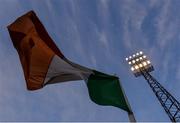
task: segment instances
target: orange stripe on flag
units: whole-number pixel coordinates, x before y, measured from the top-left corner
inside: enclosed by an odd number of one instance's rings
[[[35,90],[43,87],[44,85],[44,80],[46,76],[48,69],[52,59],[55,54],[62,58],[64,57],[53,41],[50,37],[42,24],[38,18],[33,11],[31,11],[26,14],[18,18],[15,22],[8,26],[8,30],[9,32],[15,48],[17,49],[23,69],[27,85],[28,90]]]

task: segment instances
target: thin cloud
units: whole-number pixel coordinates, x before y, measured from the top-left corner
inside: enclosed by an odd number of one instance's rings
[[[161,5],[162,7],[160,11],[160,14],[158,15],[156,19],[157,23],[157,40],[159,45],[161,49],[164,49],[170,41],[170,39],[172,39],[175,34],[177,30],[176,28],[175,30],[176,21],[175,23],[171,23],[170,18],[170,16],[167,16],[171,14],[170,11],[171,13],[170,9],[172,5],[172,1],[170,0],[165,0],[167,1],[163,1],[162,5]]]
[[[176,71],[176,79],[177,79],[177,82],[180,82],[180,64],[176,66],[178,66]],[[180,83],[179,83],[180,84]]]
[[[148,8],[147,8],[142,4],[140,4],[134,1],[123,1],[123,3],[119,11],[121,16],[123,20],[122,19],[123,25],[122,23],[123,29],[123,40],[124,44],[127,48],[128,49],[132,49],[140,47],[137,45],[140,44],[141,44],[141,48],[142,47],[146,46],[147,39],[146,38],[143,33],[144,33],[141,29],[141,27],[145,17],[147,16],[148,12]]]

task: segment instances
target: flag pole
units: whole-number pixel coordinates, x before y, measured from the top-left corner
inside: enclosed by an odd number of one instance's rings
[[[133,112],[132,111],[131,107],[125,94],[124,91],[123,91],[126,103],[128,106],[130,110],[130,112],[128,112],[128,117],[130,122],[136,122],[136,120]],[[123,90],[123,89],[122,88],[122,90]]]
[[[123,87],[122,89],[125,99],[127,105],[128,105],[130,112],[128,112],[128,117],[130,122],[136,122],[136,120],[133,112],[132,111],[131,107],[127,98],[124,92]]]
[[[132,112],[128,112],[129,121],[132,122],[136,122],[136,120],[134,116],[134,113]]]
[[[132,111],[131,107],[128,100],[123,88],[121,85],[120,81],[119,83],[121,87],[122,91],[122,92],[125,98],[126,103],[130,111],[128,113],[128,117],[130,122],[136,122],[136,120],[133,112]]]

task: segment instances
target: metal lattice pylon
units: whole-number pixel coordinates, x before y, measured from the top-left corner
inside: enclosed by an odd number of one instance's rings
[[[142,71],[142,74],[147,81],[153,91],[161,104],[164,109],[168,115],[171,121],[174,122],[180,122],[180,103],[165,89],[154,77],[150,75],[150,73],[146,71]]]
[[[180,122],[180,103],[164,88],[155,78],[151,76],[150,72],[154,70],[154,68],[151,63],[143,53],[142,51],[141,51],[137,53],[132,55],[127,58],[126,57],[126,61],[128,61],[128,64],[131,65],[131,69],[135,76],[136,77],[141,76],[142,74],[147,81],[153,91],[161,104],[165,111],[168,115],[171,121],[174,122]]]

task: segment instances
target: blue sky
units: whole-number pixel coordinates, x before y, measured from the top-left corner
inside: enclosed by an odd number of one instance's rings
[[[0,121],[128,121],[127,112],[111,106],[100,106],[92,102],[89,97],[86,85],[84,81],[75,81],[59,84],[50,85],[37,91],[27,91],[23,74],[18,55],[11,42],[6,26],[13,22],[15,19],[30,10],[34,10],[55,42],[67,58],[76,63],[110,74],[115,74],[120,77],[121,83],[124,89],[137,121],[169,121],[168,117],[145,80],[141,77],[135,78],[131,72],[129,67],[125,60],[125,57],[141,50],[146,54],[151,61],[155,69],[152,74],[176,99],[180,101],[180,53],[179,49],[180,45],[180,7],[180,0],[37,0],[0,0],[0,89]]]

